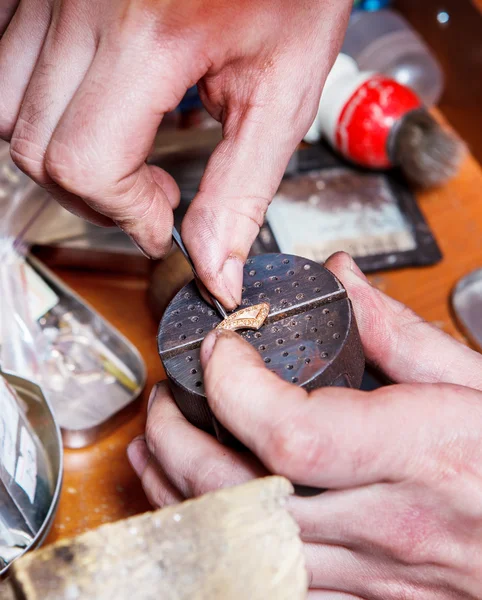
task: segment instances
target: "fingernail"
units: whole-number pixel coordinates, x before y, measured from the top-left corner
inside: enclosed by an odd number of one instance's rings
[[[127,455],[130,463],[137,476],[141,478],[147,464],[149,457],[149,453],[146,445],[144,436],[140,435],[132,440],[127,449]]]
[[[150,260],[153,260],[152,257],[147,254],[144,250],[137,242],[134,238],[130,236],[131,241],[140,252],[142,253],[144,257]]]
[[[240,305],[242,292],[241,292],[243,277],[243,270],[244,266],[241,260],[235,257],[229,257],[223,265],[222,275],[225,286],[231,295],[236,305]]]
[[[149,412],[152,404],[157,394],[158,390],[158,384],[156,384],[152,389],[148,400],[147,411],[148,412]]]
[[[214,330],[209,333],[205,338],[202,344],[200,354],[201,364],[204,369],[211,357],[215,346],[221,334],[223,333],[222,330]]]
[[[114,221],[117,226],[122,232],[128,236],[132,243],[141,253],[145,257],[150,260],[154,259],[149,255],[146,252],[132,236],[128,233],[125,230],[117,221]]]

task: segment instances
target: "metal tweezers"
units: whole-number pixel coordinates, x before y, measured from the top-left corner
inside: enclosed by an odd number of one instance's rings
[[[198,283],[205,288],[196,272],[194,265],[178,231],[173,226],[172,235],[174,241],[188,262],[192,270],[194,276]],[[226,311],[219,301],[206,291],[208,296],[222,318],[225,319],[229,316]]]

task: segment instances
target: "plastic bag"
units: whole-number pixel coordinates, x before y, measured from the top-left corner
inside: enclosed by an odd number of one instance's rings
[[[63,405],[63,398],[82,398],[81,383],[69,375],[69,370],[64,367],[69,358],[57,350],[58,341],[51,328],[45,330],[38,320],[57,305],[58,297],[35,272],[26,260],[28,233],[55,202],[50,196],[17,168],[11,160],[7,144],[0,146],[0,364],[3,370],[10,371],[35,382],[42,387],[54,405]]]
[[[49,221],[62,211],[54,200],[19,170],[10,159],[8,148],[0,144],[0,365],[3,370],[15,373],[38,384],[51,402],[57,421],[63,431],[79,432],[101,424],[132,401],[141,391],[144,381],[144,369],[141,359],[99,316],[50,274],[28,254],[28,241],[34,237],[33,230],[45,235],[43,223],[49,228]],[[86,437],[72,435],[74,447],[85,444]],[[63,233],[54,223],[55,235]]]
[[[17,168],[10,159],[8,143],[0,145],[0,364],[3,369],[18,373],[30,379],[40,380],[40,366],[36,353],[42,338],[40,327],[32,317],[31,297],[28,293],[25,254],[27,247],[25,243],[25,234],[48,206],[51,201],[46,192],[36,193],[39,187]]]

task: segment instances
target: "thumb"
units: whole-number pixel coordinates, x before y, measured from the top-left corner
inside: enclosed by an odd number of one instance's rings
[[[258,110],[245,111],[236,126],[225,124],[223,130],[224,139],[218,144],[209,161],[198,193],[188,211],[183,223],[183,238],[195,262],[196,270],[206,286],[228,309],[233,309],[240,303],[244,263],[262,224],[269,205],[278,187],[289,160],[304,133],[304,125],[293,127],[291,123],[280,124],[280,119],[275,117],[275,112],[266,107]]]
[[[341,388],[323,388],[309,394],[302,389],[283,381],[267,369],[257,351],[235,333],[211,332],[204,340],[201,352],[205,388],[210,407],[220,422],[254,453],[271,472],[285,476],[295,483],[320,488],[339,489],[385,481],[398,481],[417,474],[431,456],[453,443],[454,431],[463,433],[457,443],[463,444],[467,440],[477,440],[480,432],[480,392],[452,385],[396,385],[370,393]]]
[[[201,348],[201,359],[206,395],[211,409],[219,421],[238,439],[254,453],[271,472],[285,476],[295,483],[323,488],[342,486],[353,483],[354,464],[370,452],[377,457],[380,441],[379,418],[368,417],[366,409],[360,410],[368,399],[367,393],[339,388],[328,388],[311,395],[301,388],[286,382],[267,369],[259,353],[237,334],[225,331],[213,331],[206,337]],[[356,474],[357,483],[375,477],[380,468],[372,463],[370,467]],[[397,450],[387,461],[391,469],[401,453]]]

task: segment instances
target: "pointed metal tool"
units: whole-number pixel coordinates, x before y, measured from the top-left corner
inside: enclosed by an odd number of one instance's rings
[[[195,267],[185,246],[179,233],[175,227],[173,227],[172,234],[174,240],[176,244],[188,262],[192,270],[194,276],[197,282],[205,288],[197,274]],[[206,291],[212,303],[215,307],[224,321],[228,316],[227,312],[218,300]]]

